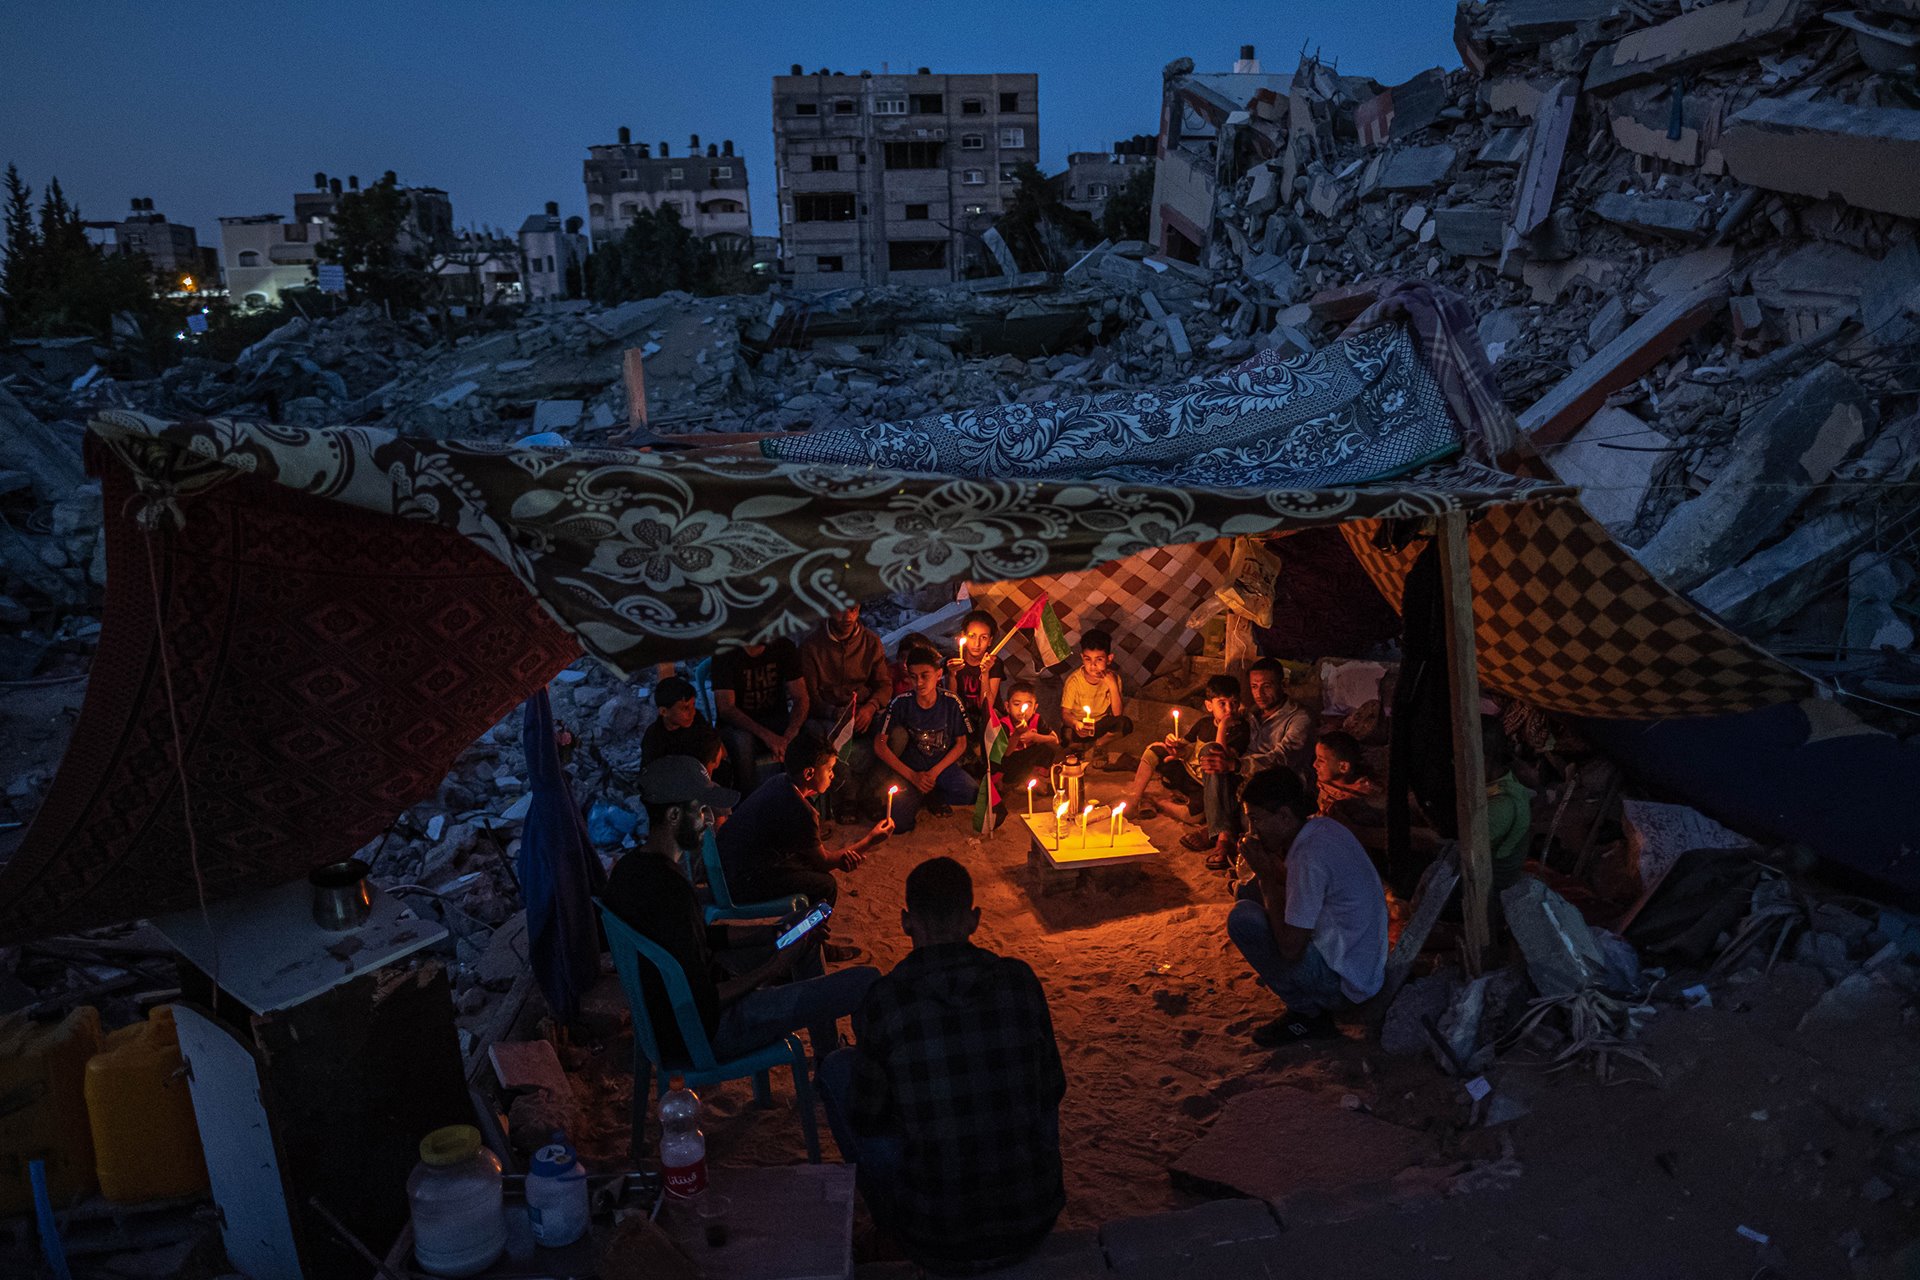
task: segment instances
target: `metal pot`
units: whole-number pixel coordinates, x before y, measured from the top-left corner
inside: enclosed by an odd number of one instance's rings
[[[367,922],[372,910],[371,894],[366,878],[370,869],[367,863],[356,858],[319,867],[307,877],[313,889],[312,917],[321,928],[330,931],[350,931]]]

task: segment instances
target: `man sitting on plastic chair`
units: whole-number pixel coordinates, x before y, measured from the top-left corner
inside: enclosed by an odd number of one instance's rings
[[[731,808],[739,793],[713,784],[705,767],[688,756],[667,756],[645,767],[639,785],[650,822],[647,843],[625,855],[614,868],[601,899],[608,909],[679,962],[716,1056],[729,1059],[762,1047],[800,1029],[807,1029],[816,1065],[838,1046],[837,1020],[852,1013],[879,974],[872,966],[849,967],[825,974],[816,936],[780,950],[773,943],[785,925],[707,926],[693,887],[678,866],[681,858],[697,860],[701,839],[715,808]],[[656,974],[643,967],[641,978],[648,1016],[667,1061],[685,1060],[686,1052],[666,990]]]

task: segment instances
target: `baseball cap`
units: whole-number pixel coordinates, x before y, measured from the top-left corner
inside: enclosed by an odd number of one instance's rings
[[[741,797],[737,791],[714,784],[705,766],[692,757],[683,755],[667,755],[645,766],[638,780],[643,801],[653,805],[703,804],[718,810],[730,810],[737,805]]]

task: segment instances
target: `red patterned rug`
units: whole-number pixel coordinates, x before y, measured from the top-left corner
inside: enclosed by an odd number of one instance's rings
[[[423,521],[376,515],[246,477],[179,500],[185,527],[148,536],[127,515],[132,486],[125,469],[90,441],[89,467],[104,479],[109,573],[101,641],[75,735],[51,792],[20,848],[0,871],[0,943],[190,907],[196,900],[158,640],[164,635],[185,743],[199,861],[209,900],[286,881],[353,853],[405,808],[433,794],[461,750],[581,651],[502,564],[457,533]],[[151,565],[158,572],[161,622],[156,626]]]

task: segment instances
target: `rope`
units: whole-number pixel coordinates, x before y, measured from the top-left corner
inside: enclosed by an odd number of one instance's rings
[[[190,863],[193,873],[199,909],[212,951],[212,1006],[217,1013],[220,988],[221,958],[219,940],[212,927],[192,816],[188,775],[185,765],[186,747],[179,717],[167,644],[167,636],[154,547],[157,526],[148,526],[144,543],[153,605],[158,650],[174,743],[176,768],[178,773]]]

